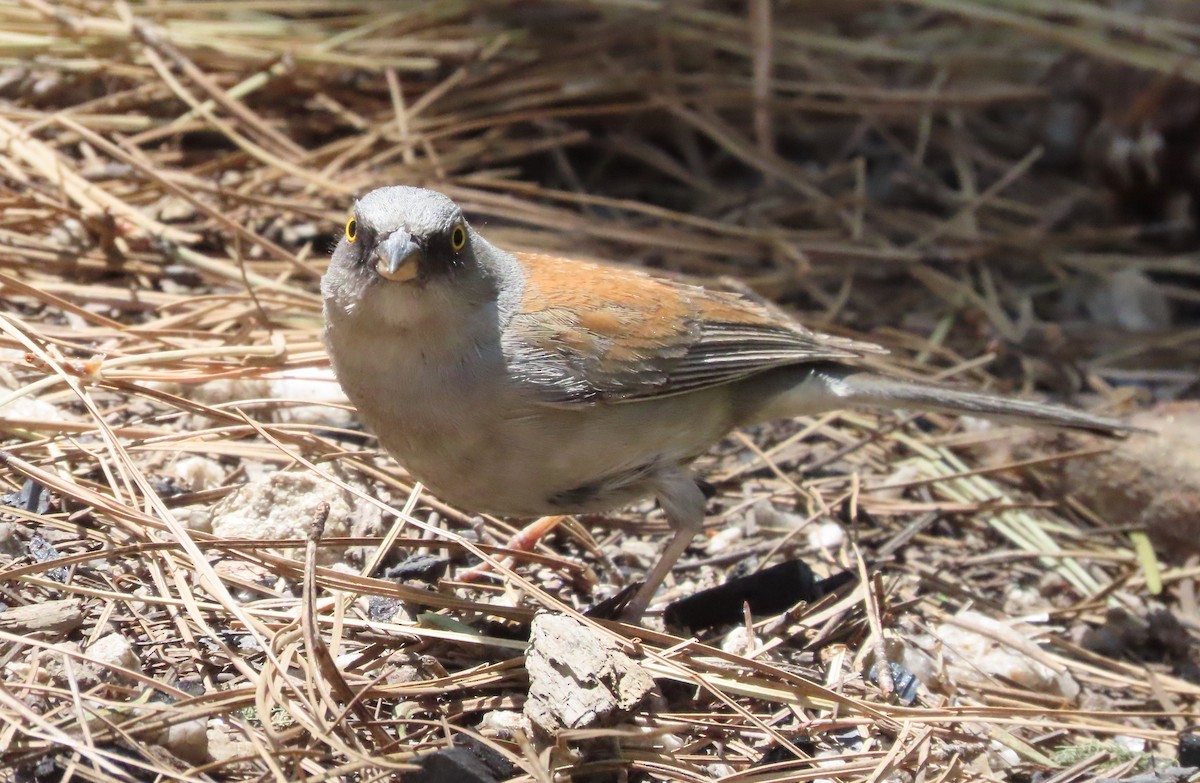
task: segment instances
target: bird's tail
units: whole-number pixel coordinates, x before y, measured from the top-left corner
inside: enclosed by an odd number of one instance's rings
[[[1095,415],[1063,406],[946,387],[930,383],[894,378],[851,366],[832,364],[805,368],[804,376],[777,385],[778,393],[768,404],[769,416],[753,416],[760,420],[781,415],[800,415],[841,408],[909,409],[960,413],[1032,424],[1053,426],[1108,434],[1135,431],[1139,429],[1115,418]]]

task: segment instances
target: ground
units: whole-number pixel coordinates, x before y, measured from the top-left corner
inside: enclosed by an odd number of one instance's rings
[[[599,0],[507,3],[0,2],[0,419],[5,507],[0,512],[0,775],[15,780],[386,779],[419,762],[406,780],[1086,780],[1161,771],[1188,759],[1200,690],[1196,471],[1197,369],[1197,228],[1200,20],[1186,2],[1057,3],[1053,15],[1018,0],[799,3]],[[1163,435],[1089,440],[937,415],[841,413],[774,424],[730,436],[697,464],[714,488],[705,529],[666,586],[657,606],[790,560],[806,564],[826,591],[800,592],[783,608],[688,631],[652,614],[645,628],[576,617],[567,637],[603,661],[611,709],[552,738],[525,722],[526,702],[561,652],[528,646],[535,612],[572,616],[612,595],[649,565],[667,527],[653,505],[561,522],[527,554],[509,550],[521,520],[479,519],[419,491],[342,404],[320,341],[319,277],[356,194],[397,182],[440,188],[499,246],[608,259],[768,298],[813,328],[885,344],[892,371],[1053,399],[1136,420]],[[621,684],[627,666],[653,676],[650,695]]]

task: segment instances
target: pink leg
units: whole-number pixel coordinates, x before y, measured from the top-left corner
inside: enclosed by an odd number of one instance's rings
[[[672,537],[664,548],[658,561],[648,573],[643,585],[622,613],[623,619],[630,622],[639,622],[659,588],[693,539],[702,529],[705,507],[705,498],[696,482],[686,473],[681,470],[661,477],[657,493],[660,504],[674,532]]]

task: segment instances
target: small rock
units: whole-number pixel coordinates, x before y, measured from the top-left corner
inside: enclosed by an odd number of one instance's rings
[[[276,400],[303,401],[312,404],[280,406],[276,414],[278,421],[350,428],[357,424],[356,417],[332,370],[328,368],[304,368],[295,370],[290,370],[268,376],[268,398]]]
[[[653,678],[619,648],[615,640],[602,636],[588,626],[568,616],[542,613],[533,620],[526,664],[530,685],[524,713],[535,726],[552,736],[561,730],[606,726],[617,722],[640,703],[653,689]]]
[[[196,492],[220,486],[226,475],[225,470],[218,461],[202,456],[192,455],[181,458],[172,464],[172,474],[182,488],[190,492]]]
[[[367,615],[369,620],[373,622],[387,622],[392,620],[400,610],[402,606],[400,601],[390,597],[373,595],[369,597],[367,607]]]
[[[427,675],[419,666],[413,663],[405,663],[397,666],[387,673],[383,681],[386,685],[404,685],[425,680]]]
[[[1019,684],[1035,692],[1060,696],[1071,701],[1079,695],[1080,687],[1067,670],[1057,671],[1042,660],[1040,650],[1032,639],[1020,630],[973,611],[961,611],[953,620],[937,627],[935,634],[943,644],[942,652],[946,659],[948,674],[957,681],[987,682],[989,677],[998,676]]]
[[[320,234],[322,229],[314,223],[308,222],[297,224],[284,226],[280,233],[281,240],[285,245],[296,246],[311,240]]]
[[[95,682],[109,681],[115,677],[125,680],[124,676],[114,671],[113,666],[142,673],[141,664],[130,642],[120,633],[113,632],[101,637],[83,651],[91,660],[78,662],[79,677],[81,685],[86,681]]]
[[[494,710],[485,714],[481,720],[478,729],[481,734],[506,740],[518,735],[527,735],[531,729],[530,721],[523,713],[513,710]]]
[[[641,564],[654,563],[661,553],[661,543],[634,537],[627,537],[622,543],[619,551],[613,558],[621,562],[627,562],[631,561]]]
[[[66,422],[74,421],[78,418],[61,408],[38,398],[22,397],[12,401],[0,408],[0,421]]]
[[[52,495],[43,485],[30,479],[26,479],[23,483],[20,490],[6,493],[0,499],[1,504],[38,514],[46,514],[50,511]]]
[[[1020,764],[1021,759],[1015,750],[995,740],[990,740],[986,751],[990,770],[994,773],[1001,773],[1006,770],[1011,770]]]
[[[1017,584],[1011,588],[1004,598],[1004,612],[1010,616],[1023,616],[1046,611],[1048,603],[1045,597],[1035,586],[1028,586]]]
[[[722,638],[719,645],[722,651],[737,655],[751,655],[761,644],[759,639],[747,629],[745,625],[737,625],[730,629]]]
[[[828,520],[810,527],[808,533],[808,546],[822,551],[839,550],[847,540],[844,525],[832,520]]]
[[[709,779],[716,780],[732,776],[737,772],[736,768],[726,763],[719,762],[705,765],[702,769],[705,774]]]
[[[195,765],[203,764],[210,759],[207,722],[206,718],[196,718],[170,727],[158,737],[158,744],[166,748],[179,759]]]
[[[64,251],[80,252],[89,249],[93,244],[92,238],[83,223],[74,218],[68,218],[50,230],[48,237],[51,243],[58,245]]]
[[[195,207],[188,201],[180,197],[167,195],[163,197],[158,203],[156,211],[159,220],[166,223],[177,223],[190,221],[195,219],[197,214]]]
[[[233,401],[270,398],[270,383],[264,378],[241,378],[239,379],[221,379],[194,385],[186,385],[179,390],[188,398],[207,405],[226,404]]]
[[[45,563],[59,559],[63,556],[56,547],[39,534],[34,533],[31,538],[28,547],[30,555],[39,563]],[[70,573],[68,568],[60,566],[48,569],[46,573],[47,578],[60,583],[66,583]]]
[[[352,495],[318,476],[305,472],[274,472],[267,477],[244,485],[215,506],[211,514],[211,529],[218,537],[233,539],[305,539],[321,503],[329,503],[330,509],[325,528],[325,537],[342,537],[352,535],[353,531],[381,526],[381,512],[373,505],[361,502]],[[329,564],[340,559],[344,553],[328,546],[318,550],[321,563]],[[283,550],[282,555],[298,559],[303,556],[304,547]]]
[[[1183,767],[1200,767],[1200,735],[1195,728],[1187,729],[1179,733],[1178,764]]]
[[[209,507],[196,505],[172,510],[173,515],[178,522],[189,530],[212,534],[210,511]]]
[[[1143,738],[1126,735],[1116,735],[1112,737],[1112,742],[1123,750],[1130,753],[1137,754],[1145,753],[1147,748],[1147,741]]]

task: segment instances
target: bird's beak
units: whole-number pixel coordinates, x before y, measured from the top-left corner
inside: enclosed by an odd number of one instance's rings
[[[387,280],[401,282],[410,281],[417,276],[423,252],[410,234],[403,230],[396,230],[377,246],[375,251],[376,269],[379,275]]]

